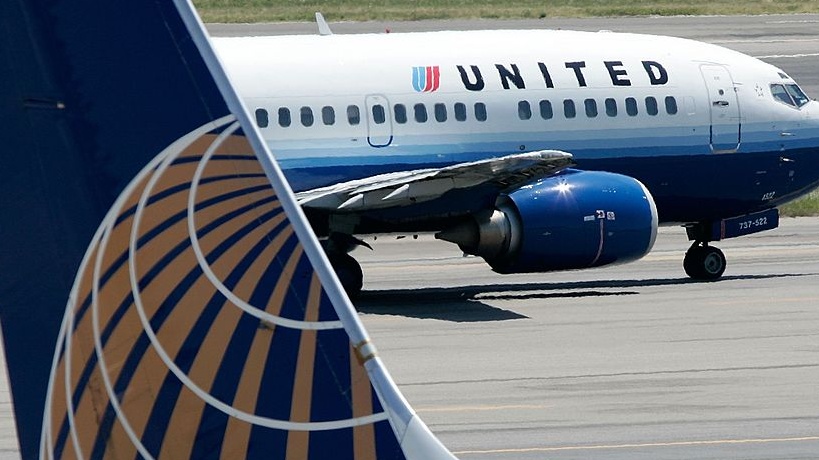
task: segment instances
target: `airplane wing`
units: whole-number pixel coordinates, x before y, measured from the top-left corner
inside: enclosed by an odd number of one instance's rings
[[[331,268],[285,180],[220,65],[192,5],[184,0],[133,0],[125,2],[77,2],[70,0],[0,0],[0,132],[4,141],[0,186],[0,317],[21,458],[356,458],[402,459],[453,458],[416,415],[393,382]]]
[[[573,165],[571,153],[553,150],[543,150],[514,154],[501,157],[459,164],[437,169],[422,169],[384,174],[310,190],[295,194],[302,207],[334,211],[360,211],[405,206],[435,199],[451,190],[469,188],[488,183],[496,184],[501,189],[529,182],[535,179],[551,175]]]

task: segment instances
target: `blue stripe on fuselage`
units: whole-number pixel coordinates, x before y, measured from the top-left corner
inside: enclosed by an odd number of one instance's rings
[[[657,202],[661,222],[696,222],[744,214],[776,206],[819,185],[819,146],[782,150],[782,144],[768,143],[757,143],[769,147],[767,151],[741,151],[731,154],[714,154],[701,147],[690,146],[685,150],[669,147],[589,149],[572,151],[580,169],[601,170],[625,174],[640,180],[648,187]],[[296,189],[301,190],[408,169],[441,168],[452,164],[505,155],[512,152],[489,152],[481,150],[447,155],[423,154],[399,156],[349,157],[314,160],[310,167],[298,162],[282,161],[287,178]],[[772,195],[775,199],[763,201],[763,197]],[[751,150],[746,143],[741,150]],[[783,157],[794,161],[782,161]],[[546,147],[540,146],[527,151]]]

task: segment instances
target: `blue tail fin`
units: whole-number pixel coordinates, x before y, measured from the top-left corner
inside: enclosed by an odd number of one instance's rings
[[[183,0],[92,2],[61,0],[0,0],[0,127],[5,142],[0,170],[0,314],[22,458],[194,457],[261,458],[451,458],[397,391],[330,269],[287,186],[220,67],[192,7]]]

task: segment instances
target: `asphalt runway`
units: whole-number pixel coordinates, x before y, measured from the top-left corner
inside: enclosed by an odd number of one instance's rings
[[[371,242],[375,251],[356,251],[366,274],[365,290],[357,305],[375,344],[402,391],[439,438],[461,458],[488,459],[819,459],[819,218],[784,219],[779,229],[717,244],[728,256],[728,268],[722,281],[696,284],[684,276],[680,262],[688,245],[682,228],[662,228],[653,252],[640,261],[624,266],[574,272],[503,276],[495,274],[477,257],[464,257],[450,245],[424,237],[400,241],[383,237]]]
[[[365,291],[357,305],[381,355],[405,395],[434,432],[463,459],[819,459],[819,218],[785,219],[780,229],[718,244],[729,258],[725,278],[713,283],[690,283],[680,267],[687,243],[681,228],[663,228],[653,252],[639,262],[619,267],[553,274],[500,276],[493,273],[479,259],[462,257],[454,246],[423,238],[400,241],[387,236],[371,242],[376,251],[356,251],[365,272]],[[574,19],[521,21],[450,21],[346,23],[331,24],[336,33],[489,28],[559,28],[669,34],[715,43],[753,55],[779,66],[796,79],[811,97],[819,96],[819,15],[772,16]],[[0,373],[0,460],[19,457],[5,373]],[[315,24],[209,25],[213,35],[256,35],[315,32]]]

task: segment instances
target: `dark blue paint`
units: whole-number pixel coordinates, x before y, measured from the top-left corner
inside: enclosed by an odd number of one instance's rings
[[[329,299],[326,294],[323,288],[321,292],[320,304],[318,320],[323,322],[328,321],[336,321],[339,319]]]
[[[343,330],[318,331],[315,359],[314,375],[312,385],[311,421],[320,422],[352,418],[353,414],[352,408],[350,354],[350,339]]]
[[[707,222],[764,210],[780,205],[819,186],[819,147],[807,147],[781,151],[777,145],[775,151],[722,154],[709,153],[645,156],[646,152],[631,154],[627,151],[620,152],[620,157],[588,158],[576,157],[577,169],[614,172],[636,178],[646,185],[657,203],[660,223]],[[409,169],[439,168],[449,166],[453,162],[400,163],[400,156],[382,164],[287,169],[285,173],[295,186],[315,185],[338,182]],[[456,215],[467,206],[463,201],[453,199],[446,202],[428,202],[402,208],[394,212],[379,210],[363,214],[364,218],[357,232],[362,233],[380,232],[387,228],[394,232],[385,222],[401,222],[404,227],[419,231],[430,231],[438,228],[424,224],[424,219],[449,211]],[[498,152],[494,155],[487,153],[462,154],[469,160],[503,155],[509,152]],[[762,196],[775,191],[775,199],[763,202]],[[473,194],[485,200],[487,196],[481,192]],[[374,216],[374,222],[368,222],[368,216]],[[793,161],[783,162],[782,157]],[[497,190],[487,193],[497,195]]]
[[[642,257],[650,248],[654,238],[653,213],[644,190],[636,181],[626,176],[594,171],[567,170],[557,175],[546,178],[508,194],[520,217],[522,235],[519,251],[488,261],[497,272],[504,273],[539,272],[586,268],[631,261]]]
[[[255,413],[259,416],[282,420],[289,420],[292,406],[292,397],[294,386],[294,381],[301,331],[286,328],[274,328],[270,349],[278,352],[268,354],[264,367],[264,371],[255,409]],[[260,458],[264,455],[268,458],[285,458],[287,433],[280,430],[273,430],[254,425],[251,429],[249,444],[249,452],[251,457]]]
[[[389,422],[385,420],[377,423],[374,426],[376,445],[376,458],[380,460],[382,459],[389,460],[403,460],[405,457],[396,439],[395,435]]]
[[[312,276],[314,272],[306,254],[302,253],[295,265],[295,269],[291,279],[291,288],[286,291],[285,296],[279,316],[290,319],[299,320],[304,320],[305,316],[305,308],[308,300],[305,296],[309,291],[312,280]],[[295,235],[286,242],[285,248],[288,250],[283,250],[279,252],[271,263],[277,265],[283,269],[287,263],[292,253],[292,246],[295,241]]]
[[[748,235],[777,228],[779,224],[779,214],[778,209],[771,209],[769,210],[714,222],[712,226],[711,240],[714,241]]]
[[[308,450],[308,460],[321,460],[344,457],[341,453],[353,453],[353,428],[345,428],[340,429],[323,431],[317,431],[309,433]],[[351,455],[347,458],[353,458]]]

